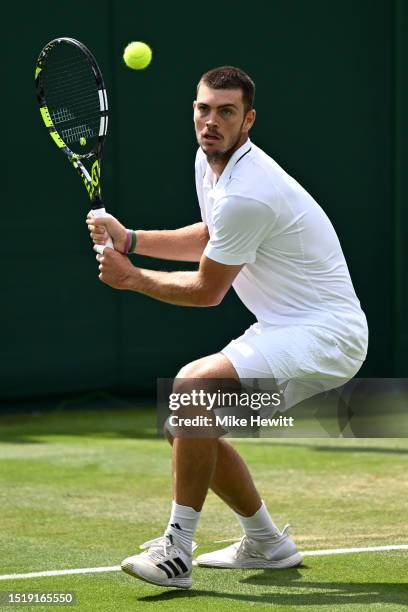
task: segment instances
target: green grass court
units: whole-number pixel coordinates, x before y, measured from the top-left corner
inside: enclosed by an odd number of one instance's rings
[[[167,520],[171,501],[170,452],[166,442],[156,438],[154,412],[122,410],[98,412],[57,412],[32,416],[0,416],[0,507],[0,575],[41,571],[118,565],[123,558],[136,551],[139,544],[161,534]],[[301,551],[331,548],[408,544],[408,529],[406,496],[408,481],[408,439],[324,439],[282,440],[240,440],[235,443],[249,463],[257,483],[276,523],[281,529],[288,521]],[[338,611],[404,610],[408,608],[408,550],[306,557],[303,566],[287,570],[212,570],[195,568],[193,590],[187,591],[167,590],[135,580],[120,572],[112,572],[0,581],[0,591],[75,591],[78,603],[70,609],[83,611],[138,610],[216,611],[257,609]],[[196,538],[201,553],[222,546],[216,542],[240,537],[239,528],[227,507],[210,494],[204,509]],[[57,606],[36,605],[5,606],[1,609],[52,610]]]

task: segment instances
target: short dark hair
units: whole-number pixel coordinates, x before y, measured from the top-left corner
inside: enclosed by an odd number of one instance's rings
[[[232,66],[222,66],[210,70],[204,74],[202,76],[197,86],[197,92],[201,83],[205,83],[209,87],[215,89],[241,89],[244,103],[245,112],[247,112],[253,108],[255,93],[255,85],[252,79],[242,69]]]

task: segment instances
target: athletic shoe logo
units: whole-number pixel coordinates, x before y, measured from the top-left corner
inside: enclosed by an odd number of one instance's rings
[[[173,578],[179,576],[179,575],[188,571],[187,567],[180,557],[176,557],[172,561],[168,560],[162,563],[158,563],[156,566],[165,572],[168,578]]]
[[[182,529],[178,523],[173,523],[175,524],[170,524],[170,526],[176,529],[181,530],[182,530]]]

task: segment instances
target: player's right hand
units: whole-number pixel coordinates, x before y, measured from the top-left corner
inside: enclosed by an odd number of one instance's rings
[[[96,245],[105,245],[109,237],[112,239],[115,250],[124,253],[127,236],[126,228],[113,216],[107,213],[105,217],[95,218],[90,210],[88,214],[86,220],[92,241]]]

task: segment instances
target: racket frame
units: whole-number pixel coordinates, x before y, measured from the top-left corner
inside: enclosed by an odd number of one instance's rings
[[[101,72],[94,56],[84,44],[74,38],[64,37],[59,37],[48,42],[41,51],[38,58],[35,71],[36,92],[42,118],[44,123],[57,147],[65,154],[83,181],[91,201],[91,210],[99,212],[94,216],[104,216],[105,212],[101,196],[101,186],[100,181],[102,153],[108,125],[108,104],[106,90]],[[46,96],[43,85],[42,71],[46,63],[47,55],[54,46],[59,44],[69,44],[80,50],[86,57],[93,72],[98,92],[100,108],[100,126],[96,144],[92,151],[85,154],[74,153],[64,141],[55,126],[52,119],[47,105]],[[89,172],[82,161],[94,159]]]

